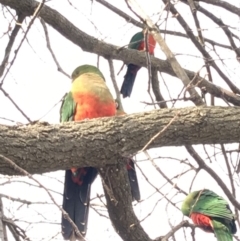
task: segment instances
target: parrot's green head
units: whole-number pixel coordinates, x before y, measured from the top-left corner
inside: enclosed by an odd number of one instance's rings
[[[195,191],[189,194],[184,200],[182,204],[181,210],[183,214],[184,215],[189,217],[192,211],[193,205],[195,205],[197,200],[201,194],[202,190],[198,191]]]
[[[94,73],[98,75],[105,80],[105,79],[102,73],[97,67],[90,65],[84,65],[77,67],[73,72],[71,78],[72,76],[72,81],[73,81],[78,77],[83,74],[88,73]]]

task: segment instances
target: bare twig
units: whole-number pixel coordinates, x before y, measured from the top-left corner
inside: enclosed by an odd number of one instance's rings
[[[163,178],[164,176],[164,180],[165,178],[169,184],[170,184],[177,190],[181,193],[186,194],[184,195],[188,195],[185,191],[180,188],[176,183],[172,183],[174,182],[169,178],[168,177],[159,167],[160,166],[157,166],[153,159],[152,159],[147,151],[144,151],[145,154],[151,162],[152,164],[155,168],[161,175]]]
[[[192,12],[193,17],[194,19],[198,34],[198,37],[199,41],[204,49],[205,49],[205,42],[201,29],[199,20],[197,16],[197,11],[198,9],[193,0],[187,0],[189,5]],[[207,60],[207,59],[204,58],[204,60],[206,68],[208,75],[209,81],[212,82],[213,82],[212,76],[209,64]],[[211,95],[211,105],[214,105],[214,97],[215,96]]]
[[[19,198],[12,197],[4,194],[0,194],[0,198],[5,198],[9,200],[19,202],[27,205],[38,204],[51,204],[53,203],[43,202],[34,202]]]
[[[152,74],[151,85],[152,83],[151,87],[152,85],[152,90],[155,96],[157,102],[149,103],[152,104],[158,104],[160,108],[167,108],[167,106],[166,102],[163,97],[160,90],[160,86],[158,78],[158,73],[157,69],[152,67],[151,70]]]
[[[115,76],[115,73],[112,59],[109,58],[108,60],[110,72],[110,74],[114,88],[116,95],[117,104],[119,105],[119,109],[122,110],[123,110],[123,108],[122,104],[119,90]]]
[[[178,112],[165,127],[161,130],[149,140],[149,141],[139,152],[139,153],[144,152],[153,141],[161,136],[178,117],[180,114],[180,112]]]
[[[27,236],[25,231],[17,225],[14,221],[9,219],[5,217],[4,216],[3,220],[5,224],[6,224],[16,241],[21,241],[20,236],[23,240],[30,241],[31,241],[29,237]]]
[[[70,79],[71,79],[71,76],[66,73],[62,68],[59,63],[52,49],[50,42],[50,40],[48,31],[47,26],[45,22],[41,17],[40,20],[40,21],[43,27],[46,39],[47,47],[50,52],[55,63],[57,67],[57,70],[63,74]]]
[[[236,199],[236,192],[234,184],[233,175],[231,171],[231,168],[229,163],[228,156],[227,156],[225,148],[223,144],[221,144],[221,147],[224,158],[226,165],[228,173],[228,176],[229,178],[232,191],[232,193],[235,199]],[[235,206],[236,221],[237,219],[238,225],[240,225],[239,220],[239,216],[237,208]]]
[[[18,105],[11,97],[3,88],[0,84],[0,89],[3,93],[12,103],[16,108],[27,120],[27,121],[31,123],[32,122],[30,118],[26,115]]]
[[[174,98],[169,100],[157,101],[152,103],[144,101],[141,101],[141,103],[143,103],[147,105],[148,105],[163,104],[169,102],[185,101],[192,100],[192,97],[185,97],[181,98]]]
[[[219,25],[226,35],[232,48],[232,49],[236,54],[237,59],[239,59],[240,61],[240,48],[237,47],[234,41],[233,36],[234,35],[229,29],[223,22],[221,19],[216,17],[213,13],[208,11],[202,7],[200,5],[198,8],[198,12],[199,11],[205,15],[218,25]]]
[[[182,16],[181,15],[176,9],[172,3],[167,0],[162,0],[166,5],[168,4],[170,8],[169,8],[172,14],[173,14],[184,29],[191,40],[196,47],[202,54],[205,58],[206,60],[217,72],[228,85],[234,93],[236,93],[240,94],[240,90],[221,70],[213,60],[209,53],[207,52],[197,40],[193,34],[189,26]]]
[[[11,52],[12,47],[15,41],[16,37],[18,33],[21,28],[21,25],[25,17],[26,16],[20,13],[18,14],[18,18],[14,28],[10,36],[10,37],[9,41],[5,50],[5,54],[2,62],[0,66],[0,76],[1,78],[3,74],[6,66],[8,62],[9,57]]]
[[[154,241],[167,241],[171,236],[175,234],[175,232],[176,232],[183,227],[189,227],[193,229],[197,228],[196,227],[196,226],[189,223],[189,222],[185,220],[183,221],[177,225],[170,231],[165,235],[165,236],[154,239]]]
[[[198,0],[196,1],[203,2],[217,6],[227,10],[232,13],[236,14],[236,15],[240,16],[240,8],[236,7],[238,6],[233,5],[226,1],[216,0]],[[184,2],[187,0],[181,0]]]
[[[16,59],[18,53],[24,41],[25,40],[28,33],[35,20],[39,14],[43,6],[44,6],[45,0],[41,0],[43,1],[39,3],[38,6],[35,11],[33,15],[33,17],[30,22],[25,33],[24,34],[24,35],[18,47],[14,52],[14,56],[11,62],[10,61],[10,65],[5,74],[0,83],[0,86],[1,88],[7,75],[14,63]]]

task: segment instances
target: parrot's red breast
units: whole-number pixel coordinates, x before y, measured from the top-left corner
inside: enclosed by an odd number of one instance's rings
[[[76,110],[74,116],[74,121],[79,121],[85,119],[89,119],[103,117],[114,116],[116,113],[116,106],[114,100],[111,98],[107,98],[107,96],[102,96],[101,93],[96,93],[101,87],[101,83],[97,83],[97,79],[93,86],[92,87],[88,85],[89,81],[87,84],[83,81],[77,79],[74,82],[71,89],[74,101],[77,103]]]
[[[73,118],[74,121],[80,121],[85,119],[89,119],[103,117],[114,116],[116,113],[116,105],[113,99],[106,96],[101,96],[99,89],[104,88],[101,82],[96,79],[93,86],[88,84],[90,83],[83,80],[85,79],[79,78],[74,81],[72,85],[72,95],[73,99],[77,105],[76,104],[76,109]],[[82,181],[87,172],[84,168],[80,168],[72,167],[71,170],[73,174],[72,179],[73,182],[82,185]],[[93,79],[96,76],[92,76]],[[96,95],[96,91],[98,91],[97,93]],[[104,90],[103,93],[104,95]]]
[[[73,95],[74,100],[77,104],[76,111],[74,117],[74,121],[78,121],[89,118],[89,119],[94,118],[105,117],[110,116],[114,116],[116,111],[114,102],[106,103],[102,103],[98,97],[90,94],[84,93],[75,93],[77,94]]]
[[[148,42],[148,48],[149,54],[153,55],[154,53],[154,49],[156,45],[156,42],[154,38],[151,34],[148,34],[148,39],[147,44]],[[145,43],[146,42],[142,41],[139,46],[138,50],[145,50]]]
[[[213,227],[211,219],[207,216],[199,213],[192,213],[191,216],[191,218],[194,223],[195,224],[203,228],[205,230],[203,231],[209,232],[213,232]]]
[[[72,84],[71,91],[65,95],[60,112],[60,122],[75,121],[80,121],[85,119],[89,119],[101,117],[114,116],[116,112],[116,104],[104,80],[104,77],[100,70],[94,66],[88,65],[82,65],[75,69],[72,74]],[[86,235],[90,202],[91,186],[98,174],[98,170],[94,167],[72,167],[71,170],[66,170],[65,177],[63,199],[63,209],[66,211],[81,233],[81,235],[73,228],[71,223],[62,214],[62,233],[65,240],[83,240],[82,236]]]

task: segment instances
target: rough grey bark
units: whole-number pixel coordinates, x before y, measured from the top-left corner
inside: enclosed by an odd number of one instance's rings
[[[131,194],[130,190],[130,186],[127,175],[126,164],[122,158],[118,156],[117,160],[118,160],[116,165],[107,165],[106,167],[98,169],[101,176],[108,210],[110,218],[115,229],[122,239],[124,240],[139,241],[137,240],[146,241],[151,241],[151,240],[140,224],[133,210]]]
[[[134,154],[139,151],[156,135],[168,125],[173,118],[177,116],[176,120],[159,136],[150,143],[147,148],[167,146],[178,146],[200,144],[214,144],[239,142],[240,138],[240,107],[186,107],[188,108],[158,110],[142,113],[110,118],[100,118],[93,120],[88,120],[76,123],[68,123],[52,125],[44,123],[22,126],[6,126],[0,125],[0,154],[12,160],[21,167],[31,173],[40,173],[59,170],[60,169],[67,169],[72,166],[89,166],[102,167],[108,164],[116,164],[116,159],[118,155],[126,156]],[[16,172],[5,160],[0,158],[0,174],[16,174]]]
[[[55,10],[45,5],[44,6],[38,15],[48,24],[65,37],[85,51],[97,54],[104,57],[123,61],[127,64],[132,63],[141,66],[147,67],[147,63],[145,54],[138,51],[124,48],[120,48],[117,46],[106,43],[95,38],[85,33],[78,28],[69,21],[65,17]],[[235,105],[240,106],[240,97],[237,95],[231,92],[211,83],[203,78],[195,74],[195,72],[183,69],[191,80],[194,79],[192,84],[196,84],[199,88],[203,88],[209,93],[219,98],[223,98],[231,103]],[[1,4],[8,6],[23,14],[27,16],[31,16],[39,5],[39,2],[32,0],[0,0]],[[166,73],[173,76],[177,76],[176,75],[168,61],[159,59],[157,58],[151,57],[151,66],[155,67],[159,71]]]

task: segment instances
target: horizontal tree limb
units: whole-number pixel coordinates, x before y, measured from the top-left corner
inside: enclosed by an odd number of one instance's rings
[[[103,167],[107,164],[116,164],[116,159],[119,155],[126,156],[132,155],[143,149],[167,146],[179,146],[199,144],[215,144],[239,142],[240,138],[240,108],[236,107],[188,107],[179,109],[166,109],[117,117],[107,118],[100,118],[93,120],[87,120],[79,122],[71,122],[60,124],[51,125],[46,123],[41,123],[18,126],[10,126],[0,125],[0,154],[12,160],[21,167],[31,173],[40,173],[70,168],[72,166],[82,167],[87,166]],[[4,159],[0,159],[0,174],[16,174],[16,172]]]

